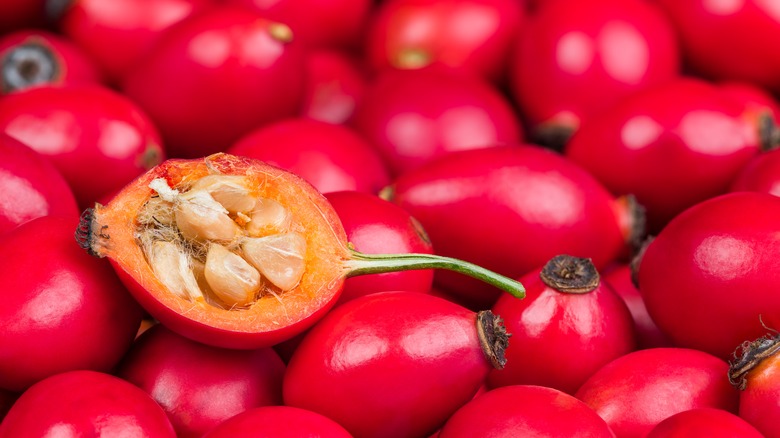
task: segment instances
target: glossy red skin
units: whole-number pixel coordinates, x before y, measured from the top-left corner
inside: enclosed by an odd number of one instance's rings
[[[602,281],[609,285],[625,302],[632,316],[637,337],[637,348],[669,347],[673,345],[668,338],[658,327],[649,315],[643,298],[640,292],[634,284],[632,280],[632,270],[630,265],[626,263],[622,263],[605,269],[601,276]]]
[[[639,287],[650,315],[676,345],[702,350],[728,360],[736,347],[746,340],[755,339],[765,334],[765,327],[780,327],[780,272],[777,268],[780,250],[776,244],[777,234],[777,219],[780,214],[780,198],[762,193],[739,192],[720,196],[700,203],[677,216],[648,246],[642,257],[638,273]]]
[[[6,0],[0,3],[0,32],[3,33],[28,27],[42,26],[46,23],[45,8],[46,0]]]
[[[742,191],[747,191],[760,192],[780,196],[780,148],[757,155],[745,165],[732,182],[730,189],[731,192]]]
[[[246,7],[259,13],[264,17],[287,24],[293,32],[295,39],[299,41],[308,49],[332,48],[337,49],[353,49],[358,48],[359,42],[363,40],[366,23],[374,5],[372,0],[276,0],[272,1],[260,0],[221,0],[226,4]]]
[[[591,438],[612,438],[614,435],[604,420],[586,404],[570,395],[555,389],[541,386],[523,385],[514,385],[490,390],[466,404],[448,419],[437,438],[462,438],[475,437],[508,438],[524,436],[545,437],[560,436]]]
[[[352,57],[343,51],[331,50],[317,50],[309,52],[306,56],[307,82],[301,112],[302,116],[321,121],[337,124],[345,124],[351,119],[357,106],[362,99],[368,82],[367,74],[359,67],[357,58]]]
[[[620,208],[615,199],[588,173],[554,152],[532,145],[514,145],[453,153],[397,178],[394,184],[393,201],[405,209],[420,222],[428,233],[437,254],[463,259],[516,279],[539,267],[558,254],[568,254],[578,257],[590,257],[598,269],[603,268],[624,250],[627,233],[623,228]],[[457,274],[436,271],[434,280],[449,292],[465,296],[485,307],[491,306],[499,296],[498,290]]]
[[[272,36],[274,26],[280,26],[249,11],[235,8],[223,7],[190,18],[164,34],[136,67],[123,78],[122,90],[146,110],[160,130],[171,156],[193,158],[225,150],[242,136],[258,126],[297,114],[302,103],[305,81],[305,61],[303,47],[294,40],[290,44]]]
[[[146,393],[129,383],[112,375],[86,370],[80,370],[62,373],[48,378],[34,385],[21,395],[0,425],[0,437],[41,436],[127,436],[156,438],[175,437],[175,433],[163,410]]]
[[[0,193],[4,193],[0,200],[0,234],[7,232],[22,224],[38,217],[50,215],[74,218],[78,217],[79,211],[72,191],[60,173],[45,157],[5,134],[0,134]]]
[[[505,143],[515,143],[521,140],[523,135],[519,120],[508,100],[486,81],[437,69],[387,72],[374,79],[356,110],[352,124],[382,153],[394,173],[398,175],[416,168],[431,160],[455,151],[490,147]]]
[[[678,413],[662,421],[652,429],[646,437],[651,438],[688,438],[699,437],[720,438],[760,438],[765,437],[758,430],[736,415],[727,411],[711,408],[699,408]]]
[[[351,190],[376,194],[391,181],[386,165],[379,155],[366,140],[349,127],[303,118],[290,118],[265,125],[248,133],[227,149],[227,153],[258,159],[270,164],[295,173],[308,181],[322,193],[346,190]]]
[[[34,45],[42,47],[53,55],[55,67],[58,73],[52,81],[47,84],[61,85],[65,84],[98,83],[102,82],[102,76],[93,60],[77,45],[63,36],[41,29],[26,29],[2,35],[0,39],[0,66],[11,53],[23,46]],[[12,91],[7,89],[12,86],[4,83],[0,78],[0,96]]]
[[[771,88],[776,91],[780,90],[780,49],[774,46],[764,44],[780,32],[780,17],[776,3],[760,0],[747,0],[735,2],[714,2],[699,0],[681,2],[674,0],[661,0],[657,3],[664,8],[678,33],[686,61],[696,73],[716,79],[742,80]]]
[[[352,438],[352,435],[336,422],[324,416],[308,410],[286,406],[267,406],[252,409],[238,415],[224,422],[206,434],[203,438],[232,438],[240,436],[258,436],[258,432],[263,436],[281,438],[316,437],[321,438]]]
[[[639,90],[674,77],[679,73],[679,53],[673,27],[656,5],[642,0],[603,0],[584,2],[577,0],[547,1],[531,16],[517,39],[509,68],[509,79],[513,96],[536,135],[542,130],[551,128],[575,131],[592,116],[610,107],[623,98]]]
[[[481,385],[491,366],[481,349],[477,338],[476,313],[441,298],[415,292],[381,292],[355,299],[335,308],[310,330],[292,356],[284,379],[283,390],[285,404],[318,412],[338,422],[355,436],[374,437],[424,436],[434,432],[453,412],[472,398]]]
[[[5,234],[0,241],[0,250],[4,256],[0,271],[7,293],[0,311],[0,319],[5,322],[0,327],[0,347],[4,359],[0,363],[0,388],[19,391],[44,378],[65,371],[79,369],[106,371],[116,365],[130,346],[141,321],[142,312],[119,281],[107,262],[87,255],[72,238],[78,220],[47,216],[32,220]]]
[[[142,110],[131,100],[116,92],[98,85],[87,85],[37,87],[17,92],[0,99],[0,131],[16,139],[49,158],[69,184],[80,206],[88,207],[103,195],[117,190],[145,171],[165,158],[157,130]]]
[[[250,350],[232,350],[213,347],[198,343],[177,335],[158,323],[143,333],[126,356],[116,374],[144,390],[163,407],[176,431],[178,437],[199,437],[231,417],[252,408],[269,405],[279,405],[282,401],[281,384],[285,366],[279,356],[270,348]]]
[[[352,191],[326,193],[326,197],[336,211],[346,231],[348,240],[355,250],[368,254],[399,254],[412,253],[433,254],[434,250],[424,231],[408,212],[395,204],[371,194]],[[433,281],[433,270],[410,270],[390,273],[363,275],[346,279],[337,305],[361,296],[376,292],[401,290],[413,292],[430,293]]]
[[[615,194],[632,193],[645,208],[650,232],[656,233],[670,220],[685,209],[699,202],[726,192],[739,171],[761,150],[760,123],[756,115],[745,111],[745,107],[720,92],[716,87],[698,79],[687,78],[668,82],[630,97],[587,123],[572,137],[565,150],[566,156],[586,169]]]
[[[65,9],[60,11],[56,23],[59,30],[70,40],[77,44],[92,57],[111,81],[116,82],[131,70],[156,43],[162,34],[175,25],[188,18],[207,11],[212,6],[213,0],[115,0],[108,2],[101,0],[78,0],[69,2]]]
[[[730,384],[727,377],[728,365],[725,361],[701,351],[682,348],[653,348],[633,352],[616,359],[606,365],[589,378],[577,392],[575,396],[593,408],[610,426],[617,437],[626,438],[643,437],[661,421],[674,414],[695,408],[710,407],[736,412],[739,394]]]
[[[584,293],[565,293],[549,286],[542,281],[538,270],[521,277],[520,282],[526,287],[526,298],[519,300],[507,294],[501,295],[492,309],[493,313],[501,316],[508,331],[512,336],[506,352],[507,363],[504,368],[491,370],[488,380],[489,387],[515,385],[536,385],[548,387],[573,395],[584,381],[607,363],[634,350],[636,346],[636,338],[631,315],[625,303],[608,285],[602,282],[594,290]]]
[[[525,24],[525,14],[521,3],[511,0],[400,0],[379,4],[368,26],[365,48],[365,60],[376,71],[402,69],[415,69],[431,65],[449,68],[477,75],[486,79],[496,81],[503,77],[511,47],[516,34]]]

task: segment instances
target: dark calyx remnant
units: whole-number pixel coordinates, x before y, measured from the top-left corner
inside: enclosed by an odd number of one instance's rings
[[[736,388],[743,391],[747,385],[746,375],[759,364],[762,360],[780,352],[780,333],[773,334],[769,334],[753,341],[746,341],[734,351],[732,360],[729,363],[729,368],[728,377],[731,384]]]
[[[589,258],[580,258],[568,255],[558,255],[553,258],[545,265],[540,274],[541,280],[548,286],[563,293],[587,293],[595,289],[600,283],[600,277],[597,270]]]
[[[506,363],[505,351],[508,345],[511,334],[507,333],[501,317],[488,310],[477,312],[477,326],[478,336],[483,352],[494,368],[499,369],[503,369]]]
[[[99,253],[95,251],[95,247],[99,243],[98,240],[107,240],[111,237],[106,232],[107,226],[96,227],[94,219],[94,209],[88,208],[82,212],[79,222],[79,224],[74,234],[74,238],[79,246],[87,251],[91,255],[98,257],[102,257]]]
[[[42,44],[34,42],[29,42],[20,45],[11,50],[3,59],[1,68],[3,91],[5,93],[26,88],[34,85],[54,82],[60,74],[60,68],[51,50]]]

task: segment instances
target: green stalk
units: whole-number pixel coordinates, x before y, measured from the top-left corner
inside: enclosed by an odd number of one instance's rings
[[[346,262],[347,277],[369,274],[383,273],[422,269],[444,269],[460,273],[482,281],[507,292],[517,298],[525,298],[525,287],[519,282],[482,267],[459,259],[429,254],[367,254],[351,250],[351,259]]]

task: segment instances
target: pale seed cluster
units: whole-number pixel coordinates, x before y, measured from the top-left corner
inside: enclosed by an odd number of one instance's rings
[[[148,186],[157,193],[144,206],[138,216],[139,227],[138,237],[148,262],[158,280],[172,293],[193,302],[202,302],[228,309],[245,308],[260,297],[270,293],[277,296],[296,287],[304,274],[306,246],[305,237],[293,230],[291,212],[276,200],[253,195],[247,176],[212,174],[199,179],[182,191],[171,188],[163,177],[153,180]]]

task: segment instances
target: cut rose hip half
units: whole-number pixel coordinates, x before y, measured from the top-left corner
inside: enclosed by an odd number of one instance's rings
[[[337,215],[325,197],[306,181],[291,173],[256,160],[220,153],[200,159],[171,159],[151,170],[129,185],[104,206],[99,204],[85,212],[75,236],[80,244],[95,256],[108,257],[140,304],[153,316],[179,334],[204,343],[229,348],[252,348],[271,345],[290,338],[312,325],[336,302],[347,276],[412,269],[444,268],[474,276],[522,298],[524,290],[520,283],[469,263],[429,254],[367,255],[352,250]]]

